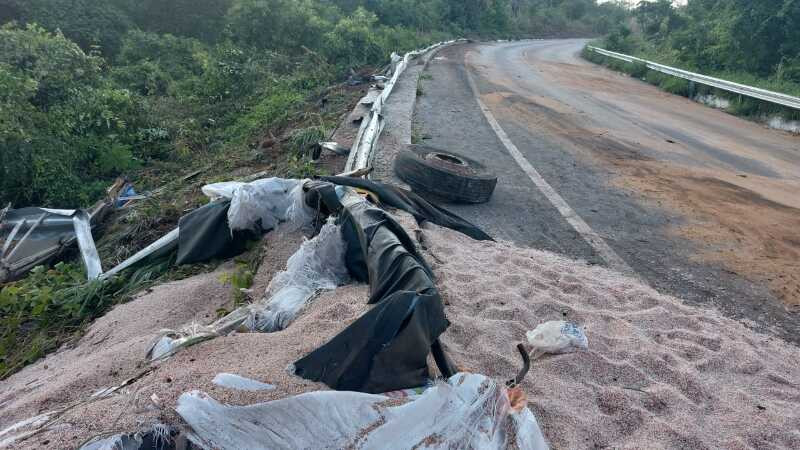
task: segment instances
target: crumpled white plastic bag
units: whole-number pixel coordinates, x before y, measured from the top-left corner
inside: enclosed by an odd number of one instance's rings
[[[533,330],[526,333],[527,340],[533,348],[534,358],[546,353],[553,354],[568,353],[588,348],[588,340],[582,329],[577,325],[573,323],[565,321],[551,321],[539,325]]]
[[[202,192],[212,200],[226,198],[232,200],[228,215],[229,226],[232,231],[239,230],[248,230],[257,231],[257,225],[260,221],[261,230],[268,230],[276,228],[279,224],[283,224],[290,231],[302,228],[310,224],[314,217],[314,211],[305,205],[303,190],[304,180],[273,178],[267,178],[248,183],[238,182],[222,182],[203,186]]]
[[[202,392],[194,391],[180,395],[176,410],[192,429],[187,437],[202,448],[227,449],[256,448],[338,448],[371,449],[451,448],[496,449],[514,448],[536,450],[548,448],[535,417],[526,406],[516,412],[511,406],[507,389],[490,378],[477,374],[458,373],[445,382],[437,383],[412,400],[394,399],[386,396],[354,392],[318,391],[266,403],[240,407],[221,404]]]

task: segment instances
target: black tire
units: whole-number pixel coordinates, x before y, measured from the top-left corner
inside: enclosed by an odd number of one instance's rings
[[[497,183],[497,176],[491,173],[481,164],[471,159],[446,151],[422,145],[409,145],[407,151],[400,152],[394,161],[394,168],[397,175],[415,191],[430,194],[445,200],[458,203],[485,203],[490,199]]]

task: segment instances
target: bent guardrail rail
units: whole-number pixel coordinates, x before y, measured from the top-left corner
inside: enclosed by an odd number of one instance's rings
[[[399,78],[408,66],[409,61],[418,56],[447,45],[464,40],[460,39],[434,44],[424,49],[406,53],[404,57],[398,61],[398,55],[392,54],[393,73],[389,81],[387,81],[382,92],[375,100],[368,116],[364,118],[353,145],[345,167],[346,172],[367,168],[373,158],[374,150],[384,126],[384,121],[381,115],[384,104],[391,94],[393,89]]]
[[[646,65],[649,69],[726,91],[754,98],[771,103],[791,108],[800,110],[800,98],[784,94],[699,74],[653,62],[632,56],[603,49],[591,46],[586,46],[589,50],[599,54],[619,60],[632,63],[641,63]]]

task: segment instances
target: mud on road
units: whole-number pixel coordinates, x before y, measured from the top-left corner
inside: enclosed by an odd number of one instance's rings
[[[681,297],[691,302],[710,304],[739,319],[747,319],[752,325],[798,343],[800,308],[800,136],[769,129],[665,92],[639,81],[586,62],[577,55],[585,40],[554,40],[482,45],[462,45],[443,50],[431,63],[415,113],[416,132],[428,144],[459,151],[492,167],[501,178],[493,201],[481,206],[447,205],[501,238],[583,259],[592,264],[604,263],[583,243],[510,159],[483,117],[466,83],[465,70],[471,70],[483,101],[524,156],[596,232],[647,282],[660,291]]]

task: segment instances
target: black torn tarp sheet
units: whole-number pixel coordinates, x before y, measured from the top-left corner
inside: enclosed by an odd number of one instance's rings
[[[350,271],[367,271],[371,289],[370,304],[376,304],[373,308],[328,342],[294,364],[295,374],[310,380],[323,382],[334,389],[378,393],[426,385],[430,377],[427,362],[427,353],[432,352],[441,373],[447,378],[457,371],[444,353],[438,338],[449,326],[440,295],[434,284],[431,270],[417,252],[409,236],[387,213],[353,194],[356,201],[345,201],[341,221],[351,223],[354,232],[344,234],[350,248],[358,248],[362,254],[360,260],[347,260]]]
[[[368,191],[376,195],[382,204],[405,211],[413,215],[419,223],[426,221],[460,232],[476,240],[493,240],[490,236],[478,227],[455,214],[426,200],[415,193],[386,184],[360,178],[325,176],[318,179],[342,186],[348,186]]]
[[[228,212],[231,202],[230,200],[218,200],[195,210],[182,217],[179,222],[179,233],[178,252],[176,265],[188,264],[235,256],[245,251],[248,240],[257,238],[256,234],[248,231],[231,231],[228,220]]]

